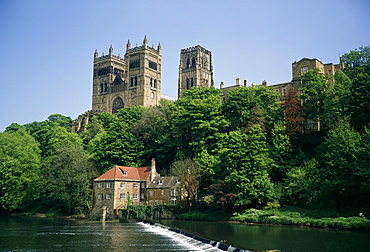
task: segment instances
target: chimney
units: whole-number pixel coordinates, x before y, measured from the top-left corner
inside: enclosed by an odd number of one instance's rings
[[[151,160],[151,164],[150,171],[151,169],[150,177],[150,181],[151,181],[155,178],[157,174],[156,169],[156,165],[155,158],[152,158]]]
[[[262,83],[263,86],[267,86],[267,81],[265,80],[263,80]]]
[[[240,86],[240,78],[236,78],[236,85],[239,86]]]
[[[221,82],[220,85],[220,89],[223,89],[224,87],[224,82]]]
[[[247,80],[244,80],[244,87],[247,87]]]

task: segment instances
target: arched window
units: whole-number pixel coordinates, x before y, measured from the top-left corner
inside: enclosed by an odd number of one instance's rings
[[[186,64],[186,68],[189,68],[190,66],[190,59],[188,57]]]
[[[139,85],[138,84],[138,79],[136,75],[135,77],[135,86]]]
[[[130,86],[134,86],[134,81],[132,76],[130,79]]]
[[[150,78],[150,87],[153,87],[153,80],[154,79]]]
[[[193,87],[194,86],[194,82],[192,77],[191,80],[191,86],[189,87]]]
[[[101,82],[100,87],[100,93],[102,93],[104,89],[103,88],[103,84]]]
[[[190,85],[188,77],[186,80],[186,89],[190,89]]]
[[[154,88],[157,88],[157,80],[154,80]]]
[[[123,108],[124,107],[124,103],[121,97],[117,97],[113,102],[112,107],[112,113],[117,113],[119,109]]]
[[[192,59],[192,67],[195,67],[196,63],[194,56]]]

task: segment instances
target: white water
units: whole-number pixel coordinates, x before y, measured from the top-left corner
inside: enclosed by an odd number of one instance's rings
[[[219,242],[214,246],[210,244],[204,243],[200,241],[193,239],[193,238],[180,233],[177,233],[168,229],[167,227],[159,225],[152,225],[146,224],[141,222],[140,225],[142,225],[147,228],[145,229],[148,231],[168,237],[173,240],[189,249],[193,251],[201,251],[216,252],[225,251],[218,248]],[[226,251],[231,252],[235,250],[235,248],[231,246],[229,246],[228,250]],[[237,251],[244,252],[248,252],[248,250],[240,250],[240,249]]]

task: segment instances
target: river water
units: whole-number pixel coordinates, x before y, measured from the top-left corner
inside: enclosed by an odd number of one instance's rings
[[[221,251],[209,245],[202,243],[161,228],[141,223],[97,222],[88,221],[70,220],[55,218],[0,216],[0,251],[125,251],[142,252],[177,251]],[[282,251],[360,251],[369,251],[370,234],[366,233],[345,231],[317,229],[249,225],[239,224],[166,220],[161,220],[162,224],[184,230],[215,241],[225,240],[225,243],[231,244],[241,248],[256,251],[271,249],[278,249]]]

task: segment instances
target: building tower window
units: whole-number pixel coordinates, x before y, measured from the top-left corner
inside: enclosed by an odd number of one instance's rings
[[[118,110],[124,107],[124,103],[121,97],[117,97],[113,102],[112,108],[112,112],[113,114],[118,112]]]
[[[196,65],[196,61],[194,57],[192,59],[192,67],[195,67]]]

